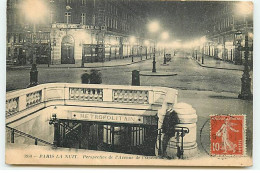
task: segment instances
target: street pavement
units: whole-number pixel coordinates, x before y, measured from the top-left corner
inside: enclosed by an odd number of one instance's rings
[[[197,59],[193,58],[200,66],[208,68],[222,69],[231,70],[238,70],[243,71],[244,67],[243,65],[235,65],[234,63],[218,59],[213,59],[215,58],[204,55],[204,60],[202,64],[202,59],[200,54]]]
[[[252,146],[253,102],[238,99],[237,97],[240,92],[241,84],[242,71],[238,70],[227,70],[223,69],[207,68],[200,66],[197,62],[183,54],[180,53],[173,57],[171,62],[167,63],[170,65],[163,65],[163,59],[162,55],[156,57],[156,62],[157,72],[163,71],[176,73],[178,75],[172,76],[140,76],[140,82],[142,86],[160,86],[173,88],[177,89],[179,93],[178,98],[178,102],[184,102],[192,105],[196,109],[198,117],[197,128],[197,139],[199,151],[201,155],[207,155],[209,148],[209,115],[214,114],[246,114],[247,116],[246,122],[247,126],[247,154],[251,155]],[[98,69],[102,74],[102,84],[125,85],[131,85],[132,76],[131,78],[132,70],[147,71],[152,71],[152,59],[149,60],[143,61],[129,65],[127,64],[114,67],[99,67]],[[71,67],[57,68],[39,67],[39,83],[62,82],[75,83],[81,83],[81,74],[91,69],[87,68],[73,68]],[[8,91],[25,88],[29,83],[29,68],[7,68],[7,77],[6,90]],[[125,60],[130,60],[131,58]]]
[[[129,65],[140,62],[145,61],[148,59],[151,59],[151,55],[147,55],[147,58],[146,57],[146,56],[134,56],[133,61],[132,63],[132,57],[122,58],[112,59],[111,61],[99,62],[88,63],[84,63],[84,68],[96,68],[111,67],[124,66]],[[81,65],[82,64],[50,64],[49,67],[48,66],[48,64],[38,64],[37,67],[40,68],[47,68],[45,67],[51,68],[82,68]],[[19,65],[21,66],[13,65],[7,65],[7,69],[16,69],[31,68],[31,65]]]

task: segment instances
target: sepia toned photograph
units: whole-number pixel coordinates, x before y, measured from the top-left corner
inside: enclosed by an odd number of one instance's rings
[[[253,165],[253,74],[254,6],[252,1],[199,1],[189,0],[185,1],[171,0],[6,0],[6,75],[5,130],[5,162],[9,165],[104,165],[167,166],[225,166],[248,167]]]

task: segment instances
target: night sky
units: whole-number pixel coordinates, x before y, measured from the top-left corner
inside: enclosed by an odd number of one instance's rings
[[[206,34],[207,30],[207,21],[211,15],[219,9],[222,4],[227,2],[191,2],[161,1],[156,1],[146,0],[148,1],[136,2],[141,3],[140,7],[146,15],[148,21],[151,20],[155,20],[159,21],[162,29],[167,31],[170,33],[174,33],[172,37],[185,41],[194,38],[200,37]]]

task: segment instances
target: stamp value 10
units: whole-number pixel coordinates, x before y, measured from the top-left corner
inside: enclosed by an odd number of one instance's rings
[[[244,156],[246,152],[246,142],[245,144],[246,136],[245,120],[246,116],[244,115],[211,115],[210,118],[210,139],[211,145],[210,147],[212,156]]]

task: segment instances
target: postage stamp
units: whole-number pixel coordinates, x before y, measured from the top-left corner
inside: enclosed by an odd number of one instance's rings
[[[246,142],[245,144],[246,136],[246,129],[245,124],[246,116],[244,115],[211,115],[210,120],[210,140],[211,144],[210,149],[210,154],[213,156],[244,156],[246,152]]]

